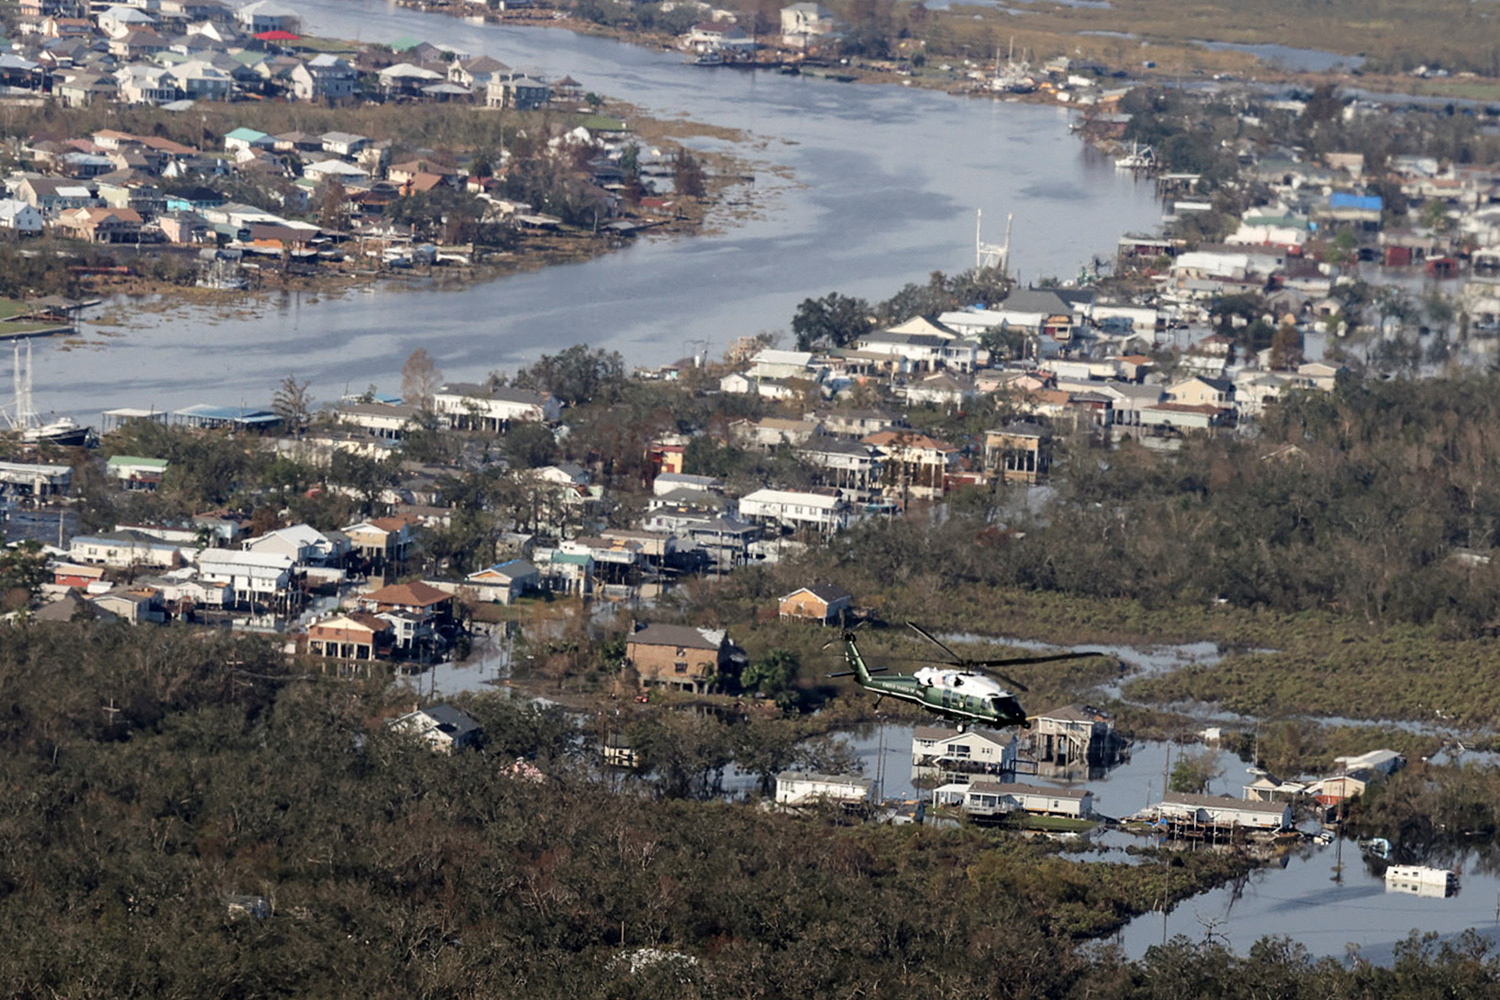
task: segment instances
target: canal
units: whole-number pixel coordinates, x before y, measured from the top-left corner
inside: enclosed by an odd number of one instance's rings
[[[740,336],[786,328],[798,301],[834,290],[878,300],[938,269],[952,273],[973,265],[975,212],[983,209],[988,240],[1002,240],[1006,216],[1014,213],[1013,260],[1022,280],[1074,276],[1096,256],[1110,257],[1121,233],[1152,229],[1160,215],[1151,184],[1120,172],[1067,131],[1067,112],[1059,108],[966,98],[898,86],[863,85],[684,65],[681,56],[553,29],[483,25],[410,11],[373,0],[310,0],[297,6],[309,32],[374,42],[417,37],[555,77],[570,73],[590,90],[632,103],[661,118],[677,115],[745,131],[735,151],[754,163],[753,214],[708,236],[643,240],[619,253],[451,291],[382,285],[339,296],[296,294],[247,299],[231,307],[140,310],[121,327],[83,329],[84,344],[37,343],[36,403],[93,423],[101,409],[118,406],[173,408],[196,402],[263,405],[288,373],[309,381],[321,402],[372,384],[397,392],[401,364],[415,348],[426,347],[449,380],[479,378],[579,342],[620,350],[631,365],[663,363],[691,353],[700,340],[715,354]]]

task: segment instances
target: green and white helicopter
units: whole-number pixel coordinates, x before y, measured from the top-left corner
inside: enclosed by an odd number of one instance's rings
[[[834,673],[830,677],[853,676],[860,687],[877,695],[877,699],[887,697],[916,704],[959,725],[961,730],[975,723],[995,728],[1014,726],[1029,728],[1031,723],[1013,691],[1001,685],[1001,680],[1016,691],[1025,692],[1028,687],[992,668],[1034,664],[1105,655],[1101,652],[1090,651],[985,660],[976,660],[961,656],[926,630],[909,621],[907,625],[947,654],[947,659],[932,662],[939,665],[922,667],[913,674],[896,674],[886,677],[878,676],[887,668],[868,666],[858,646],[855,630],[847,627],[841,634],[848,669]]]

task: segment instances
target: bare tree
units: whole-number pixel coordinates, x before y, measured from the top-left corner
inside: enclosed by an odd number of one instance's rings
[[[294,375],[288,374],[282,381],[273,397],[272,404],[273,411],[281,420],[284,426],[295,436],[300,438],[311,422],[311,417],[313,398],[309,391],[310,382],[297,380]]]
[[[402,388],[403,402],[417,407],[422,410],[430,410],[432,402],[432,397],[442,383],[443,375],[424,348],[418,348],[409,357],[402,367]]]

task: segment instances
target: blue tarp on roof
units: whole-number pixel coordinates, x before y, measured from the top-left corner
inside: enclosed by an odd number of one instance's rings
[[[1353,209],[1379,212],[1383,210],[1383,202],[1380,196],[1357,195],[1349,193],[1335,193],[1330,195],[1329,202],[1330,209]]]
[[[274,423],[280,419],[274,413],[262,410],[254,410],[241,407],[228,407],[205,404],[199,404],[174,411],[173,415],[180,418],[196,421],[215,421],[228,423],[257,424]]]

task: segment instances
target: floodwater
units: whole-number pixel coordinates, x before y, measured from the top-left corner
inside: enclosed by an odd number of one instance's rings
[[[119,406],[174,408],[198,402],[263,407],[285,375],[308,380],[320,402],[373,384],[395,392],[402,363],[418,346],[426,349],[449,380],[480,378],[578,342],[620,350],[630,364],[660,364],[705,349],[714,355],[740,336],[786,328],[798,301],[834,290],[878,300],[938,269],[953,273],[974,264],[975,210],[984,211],[986,241],[1002,241],[1007,214],[1014,213],[1013,262],[1023,280],[1073,276],[1096,255],[1110,256],[1121,233],[1153,228],[1159,213],[1152,185],[1119,171],[1067,132],[1067,110],[987,99],[965,99],[898,86],[870,86],[752,72],[711,72],[683,64],[681,53],[664,53],[553,29],[483,25],[410,11],[374,0],[309,0],[297,6],[308,32],[373,41],[421,38],[555,77],[570,73],[590,90],[630,102],[652,113],[743,129],[754,178],[735,193],[757,205],[751,217],[699,238],[645,240],[594,261],[511,276],[460,291],[380,285],[339,296],[295,294],[245,298],[236,308],[138,312],[124,328],[83,328],[84,346],[39,341],[34,364],[37,404],[93,421],[101,409]]]
[[[1228,885],[1185,901],[1164,915],[1157,911],[1135,918],[1115,938],[1130,959],[1140,958],[1150,947],[1179,934],[1198,941],[1210,937],[1243,955],[1261,938],[1286,934],[1316,955],[1344,958],[1356,951],[1362,960],[1389,965],[1394,947],[1414,930],[1435,931],[1445,940],[1472,928],[1500,944],[1500,879],[1495,861],[1474,851],[1431,849],[1431,853],[1402,855],[1400,862],[1451,868],[1460,872],[1458,892],[1443,899],[1387,892],[1382,868],[1366,861],[1352,841],[1327,845],[1304,843],[1252,873],[1242,886]],[[1132,745],[1129,760],[1097,778],[1072,783],[1022,775],[1017,781],[1039,784],[1061,784],[1091,789],[1098,812],[1118,819],[1132,815],[1161,799],[1173,763],[1183,752],[1208,753],[1218,773],[1207,793],[1242,798],[1244,785],[1255,778],[1239,758],[1223,749],[1152,742]],[[912,725],[874,726],[848,737],[868,776],[883,775],[885,796],[914,799],[920,794],[910,784]],[[1088,837],[1097,850],[1083,854],[1080,860],[1149,865],[1151,859],[1125,853],[1128,846],[1153,846],[1155,839],[1109,830]]]
[[[1280,864],[1254,871],[1242,887],[1225,886],[1183,902],[1168,913],[1148,913],[1133,920],[1116,937],[1129,958],[1138,958],[1165,938],[1181,935],[1198,941],[1210,936],[1243,956],[1262,937],[1287,936],[1316,955],[1343,959],[1353,955],[1376,964],[1391,964],[1394,946],[1415,931],[1436,932],[1445,941],[1471,929],[1497,943],[1500,937],[1500,879],[1471,851],[1452,858],[1415,859],[1461,870],[1458,893],[1442,899],[1388,891],[1380,869],[1366,862],[1354,844],[1346,841],[1339,845],[1307,845],[1284,856]]]

